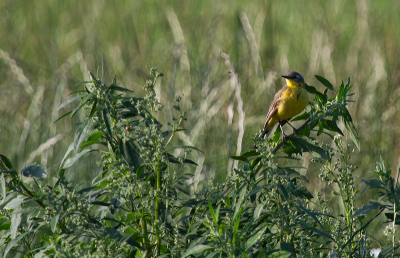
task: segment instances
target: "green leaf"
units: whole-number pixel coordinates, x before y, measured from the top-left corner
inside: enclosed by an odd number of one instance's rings
[[[385,188],[382,184],[380,180],[378,179],[363,179],[365,180],[360,180],[372,188]]]
[[[92,72],[89,72],[91,78],[90,78],[93,83],[101,84],[101,80],[96,77]]]
[[[133,114],[139,115],[139,113],[136,107],[135,108],[135,104],[131,102],[131,98],[124,98],[126,99],[121,100],[121,104],[132,112],[133,112]],[[135,98],[134,101],[140,100],[142,99]],[[144,117],[144,114],[140,114],[140,116]]]
[[[318,131],[317,136],[321,135],[324,130],[323,123],[322,119],[321,121],[320,119],[318,122]]]
[[[282,251],[284,251],[291,252],[294,257],[296,257],[296,255],[295,250],[294,250],[292,245],[291,244],[284,241],[280,243],[280,247]]]
[[[22,169],[22,172],[23,176],[27,177],[40,178],[46,178],[47,176],[45,172],[41,166],[37,164],[34,164],[27,166]]]
[[[345,117],[341,117],[343,118],[343,122],[351,137],[351,138],[358,149],[359,151],[360,149],[360,140],[356,129],[353,123],[350,115],[347,109],[346,110],[347,116]]]
[[[207,250],[214,249],[214,247],[210,247],[205,245],[198,245],[188,249],[183,256],[183,258],[188,256],[191,255],[198,254],[203,252]]]
[[[327,98],[327,93],[328,89],[326,88],[323,93],[324,97],[324,103],[327,103],[328,97]]]
[[[96,186],[90,186],[92,187],[87,187],[82,189],[75,193],[78,195],[80,195],[90,192],[96,188]]]
[[[324,121],[323,126],[325,128],[329,130],[330,131],[332,131],[337,132],[343,136],[343,135],[342,131],[338,128],[337,123],[335,121],[327,120],[322,120]]]
[[[245,246],[246,250],[247,250],[257,243],[261,241],[259,240],[262,240],[261,236],[263,235],[265,231],[268,226],[266,226],[264,227],[252,236],[246,241]]]
[[[391,222],[393,222],[394,218],[394,212],[388,212],[386,213],[385,214],[386,218]],[[399,217],[396,213],[396,219],[395,224],[398,225],[400,224],[400,215]]]
[[[68,99],[59,106],[57,110],[59,110],[65,106],[84,97],[86,96],[84,95],[78,95],[74,97]]]
[[[22,195],[19,195],[14,198],[8,203],[7,204],[4,208],[5,209],[19,209],[17,208],[21,207],[21,203],[25,200],[26,197]],[[5,202],[4,199],[3,202]]]
[[[1,154],[0,155],[0,159],[8,169],[13,169],[11,170],[15,169],[13,168],[10,160],[5,156]]]
[[[115,74],[113,79],[111,83],[111,86],[116,85],[117,79],[117,78],[116,74]]]
[[[107,92],[111,90],[114,90],[124,92],[133,92],[133,91],[116,85],[110,85],[107,90]]]
[[[175,132],[185,131],[188,129],[183,128],[182,128],[175,129]]]
[[[302,196],[308,199],[309,200],[313,199],[314,198],[313,196],[308,190],[305,186],[302,186],[296,189],[297,194],[298,193]]]
[[[317,234],[318,236],[325,237],[333,241],[335,241],[329,234],[320,230],[316,228],[310,227],[312,228],[307,228]]]
[[[93,117],[93,115],[97,109],[97,106],[98,100],[96,99],[93,104],[90,112],[89,117]]]
[[[103,120],[106,126],[106,128],[110,138],[112,138],[114,136],[112,128],[112,123],[111,116],[110,116],[108,108],[104,108],[102,113],[103,115]]]
[[[286,201],[287,200],[288,202],[289,198],[289,195],[287,190],[279,181],[278,186],[279,190],[280,189],[282,194]]]
[[[6,222],[2,222],[0,225],[0,231],[7,230],[7,231],[10,230],[11,222],[7,221]]]
[[[66,96],[70,96],[78,93],[87,93],[86,90],[76,90],[78,91],[74,91],[66,95]],[[87,83],[89,83],[89,81],[82,81],[84,82],[80,82],[73,86],[76,86],[80,84]]]
[[[123,140],[121,140],[120,143],[120,152],[124,159],[127,163],[130,166],[134,166],[132,167],[139,168],[141,165],[142,161],[140,157],[139,151],[135,144],[134,144],[133,140],[127,140],[129,141]]]
[[[78,153],[80,146],[85,139],[87,138],[87,134],[92,130],[93,126],[93,124],[91,120],[87,120],[84,124],[80,126],[80,128],[76,131],[74,139],[74,149],[75,153]]]
[[[248,158],[254,156],[258,156],[259,154],[257,150],[251,150],[243,153],[239,156],[231,156],[232,159],[234,159],[246,161],[247,159]]]
[[[331,83],[326,79],[320,76],[316,75],[314,76],[325,86],[332,91],[334,91],[334,89]]]
[[[16,209],[15,208],[11,216],[11,228],[10,226],[11,239],[14,239],[16,237],[18,228],[21,222],[21,215],[22,215],[19,211],[18,213],[19,208]]]
[[[284,251],[276,249],[277,250],[270,251],[265,254],[266,256],[264,257],[271,258],[287,258],[291,256],[293,254],[290,252]]]
[[[294,137],[289,140],[296,146],[296,149],[300,147],[303,152],[305,151],[310,152],[313,156],[320,157],[327,160],[329,158],[325,151],[320,147],[311,142],[309,138],[305,137]]]
[[[82,107],[86,105],[86,104],[90,99],[94,97],[95,96],[91,93],[84,96],[84,97],[81,101],[79,105],[73,110],[71,114],[71,118],[74,117],[77,112],[82,109]]]
[[[181,163],[179,159],[170,154],[166,154],[168,155],[168,158],[169,162],[177,164]],[[194,165],[198,166],[198,164],[193,161],[189,159],[183,159],[183,161],[182,159],[183,163],[191,164]]]
[[[72,113],[72,111],[70,111],[66,113],[61,116],[52,122],[51,123],[50,125],[58,121],[68,115]]]
[[[23,238],[28,234],[34,232],[32,231],[28,231],[20,235],[15,239],[11,241],[10,241],[5,249],[3,257],[6,257],[8,253],[11,249],[12,248]]]
[[[262,160],[262,156],[260,156],[250,161],[250,164],[249,169],[252,170],[253,170],[258,163]]]
[[[56,216],[52,218],[50,225],[51,225],[51,231],[54,233],[56,229],[57,224],[60,216],[60,214],[57,214]]]
[[[69,154],[74,148],[73,147],[74,143],[72,142],[69,146],[60,164],[60,168],[61,166],[64,162],[64,161]]]
[[[94,151],[90,149],[86,149],[72,157],[67,160],[66,161],[63,167],[63,169],[65,169],[72,166],[74,163],[84,155],[89,152]]]
[[[111,203],[96,201],[90,203],[93,205],[97,205],[107,207],[111,205]]]
[[[192,149],[197,151],[201,153],[205,153],[204,152],[197,148],[192,146],[176,146],[178,147],[171,148],[171,150],[176,149]]]
[[[246,199],[262,190],[264,187],[265,186],[259,186],[255,187],[252,191],[248,193],[244,199],[246,200]]]
[[[187,194],[185,195],[190,195],[190,190],[189,190],[187,185],[184,182],[178,181],[173,185],[176,188],[174,189],[181,191],[181,192]]]
[[[347,96],[347,94],[350,90],[352,87],[352,85],[350,85],[350,77],[349,77],[346,82],[346,84],[344,90],[344,95]]]
[[[316,215],[317,214],[309,210],[302,206],[298,206],[298,208],[305,212],[305,213],[311,217],[319,224],[321,228],[323,228],[322,224],[321,224]]]
[[[180,215],[185,212],[185,209],[182,209],[173,214],[172,218],[174,219]]]
[[[85,148],[94,144],[98,144],[101,143],[100,139],[99,139],[102,135],[103,137],[103,132],[99,131],[95,131],[89,138],[81,143],[80,148],[81,150]]]
[[[3,199],[6,198],[6,185],[4,175],[2,172],[0,175],[0,193],[2,197],[1,199],[5,200]]]
[[[342,102],[343,102],[344,98],[344,84],[342,80],[341,86],[340,84],[337,96],[337,99],[339,103]]]
[[[244,187],[246,186],[242,187],[241,192],[240,190],[239,198],[235,205],[236,206],[234,214],[234,218],[238,215],[241,208],[241,206],[245,197],[245,195],[247,191],[246,192],[246,187]]]
[[[230,199],[228,195],[226,198],[226,206],[229,208],[227,209],[231,209],[230,204]]]
[[[362,214],[366,214],[373,210],[385,208],[390,206],[386,205],[385,205],[378,202],[372,202],[370,201],[368,205],[365,205],[355,212],[353,216],[351,217],[356,217]]]
[[[314,94],[317,92],[316,88],[312,86],[305,84],[305,88],[309,93]]]
[[[256,208],[254,210],[254,219],[258,219],[262,211],[265,204],[263,203],[259,203],[261,204],[258,204]]]
[[[231,159],[236,160],[243,161],[247,161],[247,158],[240,156],[230,156]]]
[[[115,229],[114,228],[106,227],[105,230],[105,238],[109,238],[117,240],[120,242],[126,242],[130,245],[139,248],[141,248],[141,245],[137,242],[132,239],[132,237],[128,237],[131,235],[123,235],[122,233]]]
[[[240,248],[238,249],[240,250],[242,255],[243,255],[244,258],[250,258],[250,257],[245,251]]]
[[[287,172],[289,175],[291,179],[296,178],[297,178],[308,183],[309,183],[309,181],[306,177],[302,175],[294,169],[287,167],[282,169]],[[304,167],[299,167],[302,169],[304,169]]]
[[[271,138],[273,142],[278,142],[280,138],[281,134],[281,129],[280,131],[279,125],[275,130],[273,136]]]
[[[310,116],[310,114],[306,112],[303,113],[291,119],[290,122],[301,120],[304,120],[309,118]]]
[[[142,173],[148,164],[142,164],[136,171],[136,175],[137,179],[140,179],[142,174]]]
[[[215,251],[210,253],[204,258],[212,258],[220,253],[222,251]]]
[[[324,95],[321,93],[317,91],[315,94],[316,100],[319,100],[321,103],[326,104]]]
[[[213,220],[216,225],[218,225],[218,218],[216,216],[210,200],[208,202],[209,209]]]

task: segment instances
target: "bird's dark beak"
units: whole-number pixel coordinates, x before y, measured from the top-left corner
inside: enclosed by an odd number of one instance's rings
[[[291,78],[287,75],[282,75],[281,77],[288,79],[289,79]]]

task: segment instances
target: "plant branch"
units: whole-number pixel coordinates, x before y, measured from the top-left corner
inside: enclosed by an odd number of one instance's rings
[[[311,122],[311,118],[310,118],[308,119],[307,119],[305,123],[298,128],[297,131],[293,132],[292,134],[288,135],[287,136],[283,138],[282,142],[277,145],[272,151],[272,153],[276,153],[283,145],[285,145],[288,140],[293,136],[297,134],[297,132],[298,132],[306,127]]]
[[[358,233],[367,227],[370,223],[371,222],[378,216],[382,213],[384,209],[382,208],[374,217],[369,220],[368,221],[368,222],[359,229],[356,231],[354,233],[350,238],[341,248],[343,251],[344,249],[353,239]]]

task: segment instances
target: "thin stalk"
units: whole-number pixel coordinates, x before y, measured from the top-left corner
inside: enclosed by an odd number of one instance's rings
[[[147,229],[147,224],[145,219],[144,216],[142,216],[141,221],[141,225],[143,233],[143,243],[146,251],[147,249],[148,244],[147,241],[147,234],[148,236]],[[142,215],[144,214],[143,207],[142,209]]]
[[[194,222],[196,215],[197,212],[200,206],[196,206],[196,208],[190,223],[188,228],[187,233],[185,237],[185,245],[188,246],[188,235],[190,232],[191,228],[194,223]]]
[[[165,145],[165,147],[168,145],[174,136],[176,132],[176,125],[178,125],[182,122],[182,118],[181,118],[178,123],[175,124],[174,122],[173,129],[172,133],[170,137]]]
[[[148,242],[147,238],[148,234],[147,229],[147,224],[145,218],[145,212],[143,202],[142,195],[140,191],[140,187],[136,182],[135,184],[136,186],[139,191],[137,192],[140,199],[141,209],[141,220],[140,222],[143,234],[143,238],[142,239],[145,250],[147,250],[148,246]],[[131,211],[133,212],[134,211],[133,207],[131,207]],[[132,203],[133,203],[132,199],[131,202]]]
[[[397,215],[396,208],[396,201],[394,204],[394,212],[393,227],[392,242],[392,246],[393,250],[392,254],[392,258],[394,257],[395,244],[395,240],[396,226],[395,221],[396,223],[396,213]]]
[[[142,196],[139,189],[138,195],[140,199],[142,217],[140,222],[143,234],[143,238],[142,239],[145,250],[147,250],[148,246],[148,242],[147,238],[148,234],[147,229],[147,223],[145,219],[145,213]],[[136,183],[137,188],[140,189],[140,188]],[[133,210],[131,206],[132,212]],[[132,200],[131,203],[133,202]]]
[[[160,202],[159,198],[160,184],[160,163],[161,161],[159,155],[157,158],[157,169],[156,174],[157,172],[156,197],[156,203],[155,218],[156,234],[157,256],[160,255],[161,239],[159,227],[159,208]]]
[[[156,251],[156,255],[159,256],[160,254],[161,243],[161,239],[159,227],[159,210],[160,202],[159,198],[161,173],[160,168],[161,159],[159,154],[158,141],[157,128],[153,128],[155,129],[155,142],[157,157],[156,178],[156,185],[155,208],[155,219],[156,239],[156,247],[157,245]],[[155,110],[153,105],[152,110],[152,116],[153,126],[155,126],[155,122],[154,113]]]
[[[349,197],[350,195],[349,190],[348,179],[348,175],[349,171],[347,168],[347,157],[345,153],[345,151],[340,141],[340,145],[339,147],[342,154],[343,159],[344,163],[344,168],[346,169],[345,184],[340,184],[339,186],[341,189],[344,188],[344,191],[341,190],[341,195],[344,208],[346,214],[346,218],[347,226],[350,234],[351,236],[352,230],[352,225],[350,215],[350,208],[346,202],[347,201],[349,201]],[[347,193],[346,194],[346,196],[343,196],[343,192]]]

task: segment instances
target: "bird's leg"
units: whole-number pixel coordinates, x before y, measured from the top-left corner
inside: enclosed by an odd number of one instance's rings
[[[292,127],[294,134],[297,135],[298,131],[298,129],[297,129],[289,123],[289,120],[286,120],[286,123],[291,127]]]
[[[279,125],[283,136],[281,137],[283,138],[288,136],[284,133],[282,126],[286,123],[285,119],[284,121],[278,120],[279,121]]]

